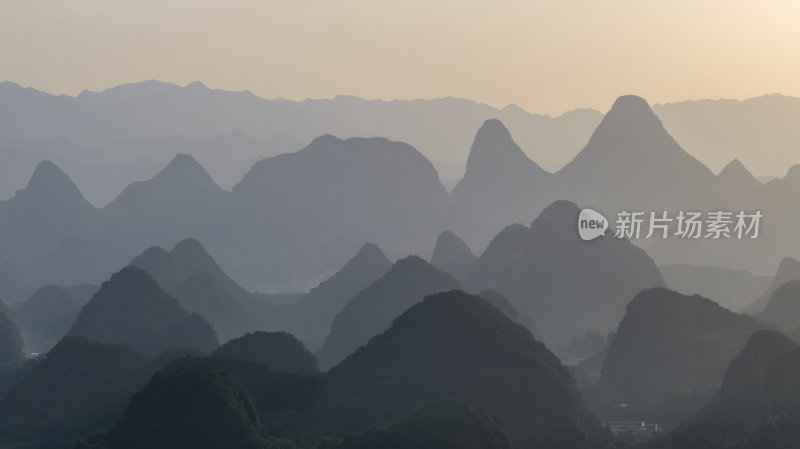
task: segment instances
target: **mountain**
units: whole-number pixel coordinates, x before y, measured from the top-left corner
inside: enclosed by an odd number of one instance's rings
[[[462,280],[468,275],[478,259],[473,253],[467,244],[451,231],[444,231],[438,236],[431,261],[433,266]]]
[[[0,311],[0,367],[18,364],[23,360],[23,341],[18,326],[4,313]]]
[[[546,188],[550,174],[530,159],[514,141],[503,123],[495,119],[485,121],[478,131],[470,151],[465,175],[452,191],[450,196],[453,201],[466,207],[471,215],[480,218],[480,223],[489,237],[510,222],[531,220],[533,214],[542,207],[542,190]]]
[[[440,230],[447,194],[430,162],[410,145],[381,138],[354,138],[343,140],[324,134],[296,153],[282,155],[257,162],[232,192],[237,219],[226,251],[247,251],[252,258],[236,257],[232,270],[244,274],[245,280],[280,284],[319,276],[329,267],[338,265],[351,256],[364,241],[374,242],[387,252],[416,253],[424,251]]]
[[[769,302],[763,311],[754,317],[764,322],[774,324],[782,330],[787,331],[800,327],[800,280],[793,280],[780,285],[774,292]]]
[[[216,349],[211,355],[216,358],[241,359],[262,365],[277,373],[297,373],[310,375],[319,373],[316,359],[297,338],[287,332],[252,332],[228,342]]]
[[[309,291],[289,313],[287,328],[305,343],[310,350],[318,350],[323,344],[334,318],[354,296],[387,273],[393,264],[378,246],[372,243],[367,243],[332,276]]]
[[[750,304],[753,298],[762,294],[770,285],[772,278],[768,276],[758,275],[745,271],[716,266],[683,264],[660,265],[659,268],[669,289],[688,295],[697,294],[705,297],[712,298],[722,306],[734,311],[740,311]]]
[[[190,238],[182,240],[169,252],[160,247],[149,248],[130,262],[131,266],[139,267],[150,273],[165,290],[178,300],[181,306],[191,312],[196,312],[205,317],[212,323],[222,341],[226,341],[252,331],[268,327],[265,309],[254,296],[240,286],[226,274],[198,240]]]
[[[291,443],[272,440],[265,436],[256,408],[250,395],[238,380],[226,372],[207,366],[182,367],[175,371],[156,374],[141,391],[133,395],[122,419],[105,436],[96,436],[79,444],[78,448],[105,448],[110,449],[143,448],[162,449],[182,447],[203,448],[262,449],[295,447]]]
[[[738,159],[734,159],[724,167],[720,173],[716,176],[717,189],[719,189],[721,196],[725,196],[752,201],[752,197],[761,189],[762,183],[756,179]]]
[[[112,424],[121,414],[129,396],[144,384],[149,376],[144,359],[129,348],[91,341],[77,337],[65,337],[0,401],[0,434],[11,441],[25,441],[29,444],[60,443],[71,442],[84,433],[100,430]]]
[[[326,374],[325,389],[314,414],[324,426],[344,433],[362,431],[373,426],[383,427],[411,414],[428,404],[447,399],[456,400],[497,418],[513,447],[567,448],[572,447],[614,447],[610,435],[584,405],[569,373],[556,357],[524,327],[515,323],[484,299],[457,291],[430,295],[397,318],[389,329],[374,338]]]
[[[538,335],[555,348],[590,330],[604,335],[613,330],[622,318],[626,304],[641,290],[650,287],[662,286],[664,282],[658,269],[646,253],[626,240],[608,236],[587,242],[580,239],[575,229],[579,212],[575,204],[565,201],[557,201],[549,206],[534,220],[529,228],[519,224],[508,227],[495,237],[481,256],[465,283],[471,291],[493,289],[507,296],[519,311],[532,317]]]
[[[0,245],[1,263],[9,262],[23,274],[31,270],[39,270],[54,276],[55,264],[62,274],[73,269],[66,262],[63,267],[59,262],[64,262],[53,255],[53,250],[62,248],[71,249],[80,245],[94,222],[97,211],[84,197],[72,181],[60,168],[47,160],[38,164],[25,188],[17,191],[14,197],[6,201],[0,201]]]
[[[416,256],[410,256],[396,262],[385,275],[352,298],[334,319],[330,329],[330,333],[318,355],[321,368],[326,369],[336,364],[376,335],[387,329],[395,318],[401,315],[406,309],[419,302],[427,295],[459,288],[459,282],[450,275],[443,272]]]
[[[715,171],[719,170],[732,158],[740,159],[757,174],[779,174],[789,166],[797,163],[796,149],[800,143],[795,124],[800,120],[800,99],[778,94],[772,94],[743,100],[725,99],[707,99],[654,105],[653,109],[669,131],[687,151]]]
[[[785,415],[777,413],[776,407],[770,397],[769,391],[788,386],[785,382],[780,386],[768,384],[768,380],[784,374],[782,364],[776,361],[789,353],[797,352],[798,344],[781,333],[773,331],[759,331],[752,334],[746,344],[732,361],[725,373],[720,390],[713,400],[693,417],[682,424],[665,438],[649,447],[684,449],[794,447],[797,436],[790,445],[778,444],[774,441],[764,441],[766,435],[786,431]],[[799,397],[795,396],[789,400],[794,402],[792,407],[795,411],[800,409]],[[786,402],[787,397],[777,403]]]
[[[638,419],[674,422],[689,417],[714,395],[727,367],[754,331],[771,328],[746,315],[739,315],[721,307],[711,300],[697,295],[688,296],[663,288],[643,290],[629,303],[605,358],[598,387],[607,408],[620,403],[637,404],[624,412],[638,415]]]
[[[72,298],[69,292],[55,285],[46,285],[37,290],[31,297],[15,306],[14,315],[21,328],[27,349],[32,352],[41,353],[49,351],[67,332],[75,320],[81,308],[81,304]]]
[[[585,147],[575,157],[556,174],[559,186],[558,191],[562,198],[570,198],[608,211],[635,208],[646,210],[675,210],[693,207],[713,207],[712,198],[706,193],[711,191],[715,178],[710,170],[681,148],[667,131],[644,99],[630,94],[618,98],[595,130]]]
[[[186,312],[176,300],[164,292],[148,273],[136,267],[126,267],[113,275],[81,310],[75,322],[69,331],[69,335],[79,336],[107,343],[128,345],[145,354],[155,354],[171,347],[188,346],[205,351],[213,350],[219,344],[213,327],[199,314]]]
[[[787,257],[781,260],[781,261],[771,284],[754,302],[744,309],[744,312],[752,315],[763,311],[777,289],[783,284],[789,281],[796,280],[800,280],[800,261],[791,257]]]
[[[496,420],[482,413],[473,411],[463,404],[453,401],[442,401],[427,406],[395,424],[389,429],[371,431],[360,435],[345,437],[340,448],[345,449],[408,449],[424,447],[474,449],[510,449],[507,436],[503,432]]]

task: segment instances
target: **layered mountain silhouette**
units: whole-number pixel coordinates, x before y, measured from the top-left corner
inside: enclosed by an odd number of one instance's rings
[[[775,396],[775,392],[797,391],[796,378],[788,377],[798,372],[791,369],[791,362],[800,360],[797,343],[781,333],[773,331],[759,331],[752,334],[747,343],[733,360],[725,372],[720,391],[709,404],[665,438],[646,447],[693,449],[698,448],[764,448],[768,447],[785,448],[793,447],[800,436],[797,431],[795,418],[800,407],[800,398],[796,394],[780,397]]]
[[[650,419],[672,422],[687,418],[713,397],[727,367],[754,331],[771,327],[745,315],[739,315],[721,307],[711,300],[697,295],[688,296],[663,288],[655,288],[642,291],[629,303],[605,358],[598,387],[607,404],[613,405],[621,403],[636,404],[639,409],[628,413],[638,412]]]
[[[770,285],[773,277],[754,274],[746,271],[715,266],[683,264],[658,266],[669,289],[685,294],[698,294],[705,297],[712,298],[722,306],[734,311],[740,311],[752,303],[753,298],[760,296]]]
[[[325,393],[316,408],[317,416],[329,427],[348,432],[396,421],[430,403],[446,399],[454,399],[496,417],[508,437],[512,447],[613,447],[610,436],[583,404],[570,375],[557,358],[524,327],[512,321],[486,300],[458,291],[434,294],[413,306],[395,320],[391,327],[332,369],[326,376]],[[345,409],[348,413],[335,413]]]
[[[294,334],[303,340],[308,348],[315,351],[321,348],[329,332],[334,318],[354,296],[387,273],[393,264],[378,246],[372,243],[367,243],[333,275],[329,278],[310,290],[289,313],[286,319],[289,323],[286,327]]]
[[[182,307],[191,312],[196,312],[205,317],[213,324],[221,339],[225,341],[268,326],[268,308],[252,294],[240,286],[224,272],[199,241],[190,238],[179,241],[169,252],[160,247],[151,247],[132,260],[130,265],[139,267],[152,274],[161,286],[178,300]]]
[[[709,206],[709,193],[714,183],[714,175],[708,168],[684,151],[670,135],[644,99],[630,94],[617,99],[596,129],[583,150],[557,173],[560,195],[607,210],[620,210],[626,208],[636,208],[648,210],[676,210],[682,208]],[[679,174],[680,181],[674,177]]]
[[[15,307],[14,316],[21,328],[25,341],[26,346],[31,352],[42,353],[46,352],[52,347],[67,333],[80,311],[82,304],[66,290],[54,285],[48,285],[39,289],[29,298]]]
[[[510,222],[529,220],[542,206],[543,189],[547,187],[550,175],[529,158],[514,141],[503,123],[495,119],[485,121],[477,133],[467,161],[466,172],[462,180],[456,185],[451,194],[452,201],[463,204],[472,215],[481,217],[480,225],[485,226],[486,238]]]
[[[387,252],[416,253],[424,251],[439,232],[438,226],[447,194],[430,162],[410,145],[380,138],[366,139],[355,138],[344,140],[325,134],[300,151],[263,160],[256,164],[233,189],[233,198],[238,205],[235,238],[227,251],[246,250],[253,257],[238,257],[231,267],[248,279],[258,276],[264,282],[278,283],[320,272],[349,258],[358,248],[350,242],[374,242]],[[252,272],[255,266],[260,270],[257,274]],[[320,247],[328,250],[321,254]],[[343,253],[346,257],[333,257]]]
[[[395,318],[401,315],[404,311],[430,294],[459,288],[459,283],[454,277],[437,269],[419,257],[410,256],[396,262],[385,275],[352,298],[334,319],[328,336],[323,347],[318,354],[321,367],[326,369],[336,364],[376,335],[387,329]]]
[[[609,236],[589,242],[581,241],[575,230],[579,210],[575,204],[565,201],[558,201],[547,207],[532,223],[530,228],[520,225],[511,225],[494,238],[468,277],[465,285],[474,291],[490,288],[508,296],[517,309],[532,317],[538,335],[555,347],[566,343],[572,338],[591,330],[604,335],[613,330],[622,318],[626,304],[641,290],[650,287],[662,286],[664,282],[658,269],[646,253],[629,242]]]
[[[800,280],[800,260],[790,257],[786,257],[781,261],[771,284],[759,297],[744,309],[744,312],[752,315],[762,312],[769,302],[777,289],[784,283],[794,280]]]
[[[444,231],[438,236],[431,260],[431,264],[435,267],[463,281],[473,268],[478,259],[466,243],[451,231]]]
[[[253,332],[227,342],[215,350],[211,355],[216,358],[241,359],[262,365],[277,373],[297,373],[309,375],[317,374],[319,372],[316,359],[297,338],[287,332]]]
[[[800,280],[793,280],[780,285],[773,293],[769,302],[763,311],[755,316],[758,320],[774,324],[779,328],[785,331],[790,331],[796,328],[800,327]]]
[[[145,354],[153,355],[171,347],[189,346],[204,351],[214,350],[219,344],[213,327],[199,314],[187,312],[176,300],[164,292],[158,284],[147,272],[135,267],[126,267],[111,277],[82,309],[68,334],[107,343],[127,345]]]

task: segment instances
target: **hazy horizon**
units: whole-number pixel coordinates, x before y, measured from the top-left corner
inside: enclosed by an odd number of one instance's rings
[[[179,1],[137,3],[136,8],[96,1],[51,4],[44,11],[33,2],[9,1],[0,6],[0,51],[5,63],[0,77],[51,93],[76,95],[84,89],[96,90],[146,79],[159,79],[183,85],[198,79],[215,88],[237,91],[248,90],[263,98],[329,98],[343,93],[368,99],[467,98],[499,108],[514,103],[527,110],[556,116],[576,108],[605,109],[618,96],[633,92],[656,104],[702,98],[748,98],[774,92],[800,97],[800,60],[791,57],[800,39],[800,5],[794,2],[732,4],[718,0],[699,4],[682,1],[655,5],[619,0],[608,4],[516,1],[466,4],[447,1],[433,4],[347,1],[333,4],[306,1],[284,4],[273,2],[230,2],[218,5]]]

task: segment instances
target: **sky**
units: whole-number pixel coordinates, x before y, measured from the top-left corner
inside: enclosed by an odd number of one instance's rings
[[[84,89],[98,91],[121,84],[153,79],[185,85],[197,79],[212,88],[251,92],[264,98],[328,98],[342,94],[384,99],[463,97],[500,107],[515,103],[531,112],[557,115],[580,106],[606,111],[617,96],[631,93],[645,97],[651,104],[702,98],[748,98],[774,92],[800,97],[800,1],[678,0],[544,0],[457,0],[224,0],[0,0],[0,78],[56,94],[76,95]]]

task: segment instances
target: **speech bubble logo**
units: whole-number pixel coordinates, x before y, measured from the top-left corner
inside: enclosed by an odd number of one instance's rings
[[[581,239],[585,241],[589,241],[605,235],[605,232],[609,226],[608,221],[601,213],[591,209],[586,208],[581,210],[578,217],[578,232]]]

